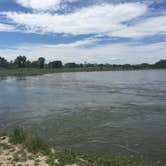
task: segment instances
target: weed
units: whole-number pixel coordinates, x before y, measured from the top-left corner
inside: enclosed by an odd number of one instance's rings
[[[39,137],[34,137],[30,139],[28,139],[25,143],[25,147],[31,152],[35,154],[40,153],[44,154],[45,155],[49,155],[51,151],[47,142],[41,138]]]
[[[27,133],[22,129],[21,128],[17,128],[13,130],[10,135],[10,142],[12,142],[14,144],[19,144],[24,143],[27,137]]]

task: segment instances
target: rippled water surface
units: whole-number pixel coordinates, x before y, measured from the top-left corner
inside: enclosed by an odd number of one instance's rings
[[[69,148],[74,148],[84,152],[103,153],[125,153],[149,160],[159,160],[166,161],[166,74],[166,70],[144,70],[140,71],[121,71],[105,72],[61,73],[35,77],[17,78],[12,77],[0,79],[0,125],[1,129],[9,129],[17,125],[25,126],[30,130],[32,130],[48,138],[51,143],[58,147]]]

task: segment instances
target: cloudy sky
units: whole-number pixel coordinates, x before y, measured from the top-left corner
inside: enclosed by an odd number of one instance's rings
[[[48,61],[55,60],[61,60],[64,62],[75,62],[104,63],[119,64],[130,63],[134,64],[144,62],[153,63],[161,59],[166,59],[166,0],[0,0],[0,56],[4,57],[10,60],[14,59],[18,55],[26,55],[30,60],[34,60],[41,56],[45,57]]]

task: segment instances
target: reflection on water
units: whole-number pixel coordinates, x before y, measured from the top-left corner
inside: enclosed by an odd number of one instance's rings
[[[133,71],[78,73],[61,73],[43,76],[22,78],[9,77],[0,79],[0,127],[4,129],[9,129],[14,126],[26,126],[29,130],[33,130],[48,138],[50,142],[56,146],[66,148],[74,148],[85,152],[102,153],[109,153],[113,152],[120,153],[128,153],[149,160],[159,160],[166,161],[165,157],[166,151],[166,76],[165,78],[166,70],[149,70],[145,71]]]

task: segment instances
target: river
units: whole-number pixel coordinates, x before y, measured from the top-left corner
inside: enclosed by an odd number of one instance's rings
[[[122,153],[127,154],[148,160],[152,160],[156,161],[160,160],[166,162],[166,74],[166,70],[141,70],[139,71],[120,71],[98,72],[62,73],[50,74],[42,76],[28,77],[14,77],[0,78],[0,126],[1,130],[8,130],[16,126],[22,126],[47,138],[49,142],[57,147],[76,149],[83,152],[94,153]]]

